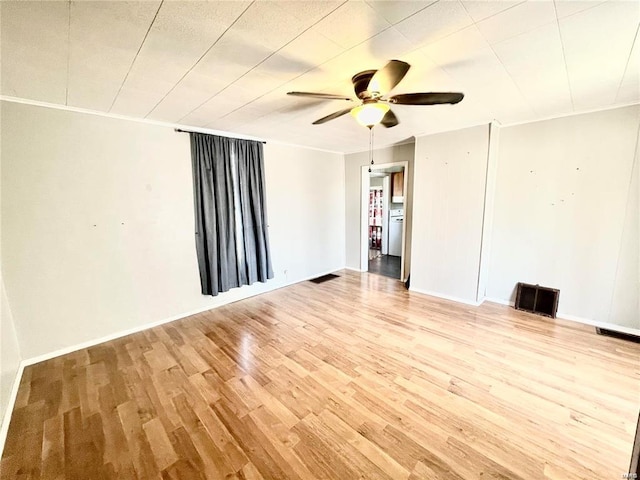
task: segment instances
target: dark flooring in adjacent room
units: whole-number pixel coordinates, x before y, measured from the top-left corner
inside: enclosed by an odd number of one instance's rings
[[[388,255],[381,255],[369,259],[368,270],[371,273],[377,274],[393,278],[400,279],[401,267],[401,257]]]

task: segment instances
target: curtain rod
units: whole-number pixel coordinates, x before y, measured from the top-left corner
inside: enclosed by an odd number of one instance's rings
[[[193,132],[177,128],[175,128],[174,131],[180,133],[203,133],[201,132]],[[265,141],[260,141],[260,143],[264,144],[268,143]]]

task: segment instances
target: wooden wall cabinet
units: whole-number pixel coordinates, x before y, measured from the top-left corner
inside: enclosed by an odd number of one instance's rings
[[[404,195],[403,187],[404,187],[404,172],[397,172],[392,174],[392,197],[403,197]]]

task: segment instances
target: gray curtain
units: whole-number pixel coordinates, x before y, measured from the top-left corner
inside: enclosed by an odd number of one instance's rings
[[[263,146],[261,142],[250,141],[197,133],[190,133],[193,174],[196,248],[203,294],[214,296],[235,287],[273,278],[268,237],[264,173]]]

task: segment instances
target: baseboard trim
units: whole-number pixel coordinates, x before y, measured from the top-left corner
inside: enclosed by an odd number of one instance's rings
[[[507,306],[514,306],[515,303],[513,301],[509,301],[501,299],[491,298],[485,297],[484,301],[491,302],[489,303],[494,303]]]
[[[2,456],[11,419],[17,397],[19,387],[23,374],[25,366],[24,361],[20,361],[12,387],[7,405],[2,418],[2,422],[0,425],[0,459]]]
[[[609,323],[605,322],[601,322],[571,315],[563,314],[558,314],[557,317],[564,320],[572,321],[599,328],[629,335],[640,336],[640,329],[636,329],[619,325]]]
[[[347,270],[353,271],[361,273],[364,272],[363,270],[358,268],[350,267],[345,266],[344,269]]]
[[[640,330],[629,327],[603,322],[563,313],[558,313],[555,318],[570,321],[620,333],[629,335],[640,336]],[[515,302],[506,300],[493,298],[485,298],[484,300],[489,302],[513,307]]]
[[[482,304],[484,300],[480,301],[472,301],[464,299],[435,292],[419,289],[412,286],[409,289],[409,291],[426,295],[435,297],[468,305],[473,306],[478,306]]]
[[[194,310],[185,312],[157,321],[143,324],[130,329],[120,331],[104,336],[69,346],[47,353],[23,360],[24,365],[28,366],[79,350],[91,347],[145,330],[159,326],[194,315],[253,297],[259,295],[280,289],[324,275],[342,270],[344,267],[321,272],[293,281],[282,283],[264,291],[252,292],[240,298],[234,297],[222,300],[222,302],[212,306],[208,306]]]

